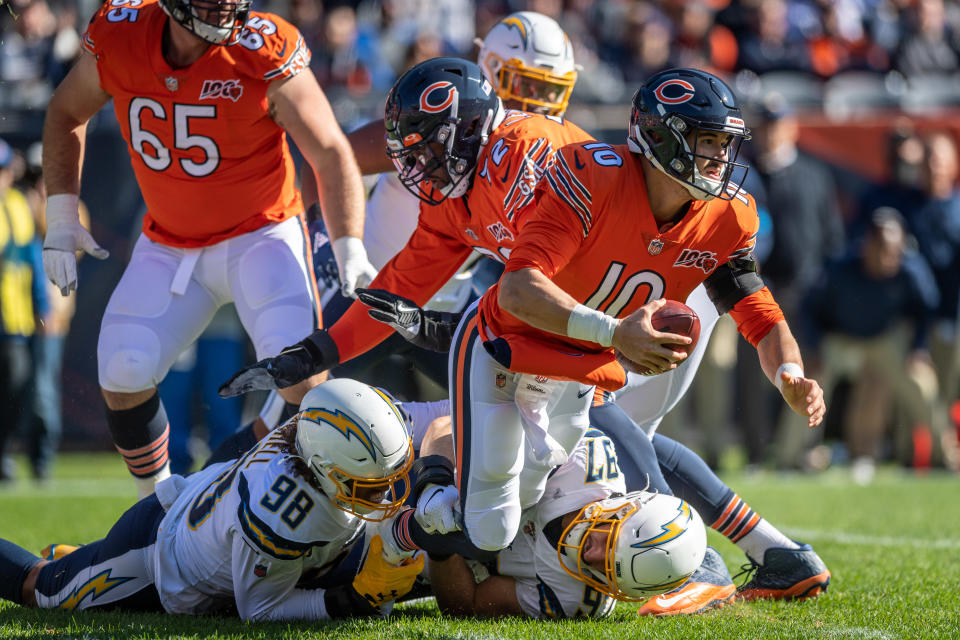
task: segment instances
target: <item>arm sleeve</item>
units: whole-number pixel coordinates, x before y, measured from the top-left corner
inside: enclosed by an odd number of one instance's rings
[[[422,307],[453,275],[470,254],[471,250],[457,239],[432,229],[421,221],[405,247],[387,263],[370,285],[371,289],[383,289],[410,299]],[[368,315],[368,307],[357,300],[348,309],[341,318],[330,327],[329,335],[336,342],[341,362],[345,362],[369,350],[394,333],[389,325],[375,320]]]
[[[739,331],[754,347],[766,336],[776,323],[784,319],[784,314],[766,286],[742,299],[730,311],[731,317],[735,320]]]
[[[244,620],[285,620],[300,619],[313,620],[329,618],[324,603],[324,590],[306,590],[294,588],[301,574],[302,559],[281,560],[264,556],[248,544],[240,533],[234,533],[232,544],[232,565],[234,594],[239,616]]]

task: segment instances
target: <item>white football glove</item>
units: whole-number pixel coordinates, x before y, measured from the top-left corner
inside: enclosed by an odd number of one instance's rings
[[[414,516],[419,524],[429,533],[436,533],[443,534],[462,530],[462,517],[459,504],[459,494],[455,486],[442,486],[430,483],[426,485],[421,493]]]
[[[77,260],[76,251],[81,250],[98,259],[106,259],[110,253],[98,245],[91,235],[79,222],[78,207],[78,196],[74,194],[56,194],[48,197],[46,209],[47,230],[45,235],[42,255],[44,270],[47,276],[60,290],[63,296],[68,296],[71,289],[77,290]]]
[[[355,289],[360,288],[366,288],[376,276],[377,270],[370,262],[361,239],[353,236],[343,236],[332,242],[331,247],[338,267],[342,294],[347,297],[356,298]]]

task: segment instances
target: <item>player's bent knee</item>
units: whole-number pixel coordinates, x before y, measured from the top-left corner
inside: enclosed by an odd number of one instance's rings
[[[305,305],[288,304],[261,310],[257,316],[250,336],[253,341],[258,359],[275,356],[280,353],[283,349],[296,343],[310,335],[316,328],[312,307]]]
[[[466,534],[471,543],[478,548],[485,551],[498,551],[506,548],[513,540],[519,526],[519,510],[516,517],[512,517],[506,512],[495,510],[490,510],[476,517],[465,516],[464,523]]]
[[[159,339],[153,331],[140,325],[105,325],[101,333],[100,343],[98,347],[98,374],[100,386],[108,391],[123,393],[132,393],[152,388],[162,377],[165,372],[160,371],[160,353],[161,349]]]

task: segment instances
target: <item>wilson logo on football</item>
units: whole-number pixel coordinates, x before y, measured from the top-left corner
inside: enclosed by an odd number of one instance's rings
[[[452,105],[457,96],[457,89],[451,82],[445,81],[439,81],[427,86],[421,94],[419,102],[420,110],[427,113],[439,113],[447,109]]]
[[[707,251],[702,251],[691,249],[683,249],[673,265],[675,267],[687,267],[698,268],[709,274],[717,267],[718,261],[715,253]]]
[[[199,100],[224,98],[237,102],[240,98],[243,92],[243,87],[238,80],[205,80],[199,97]]]
[[[684,103],[693,98],[695,91],[693,85],[686,81],[678,79],[669,79],[660,84],[654,91],[656,98],[664,104],[675,105]]]

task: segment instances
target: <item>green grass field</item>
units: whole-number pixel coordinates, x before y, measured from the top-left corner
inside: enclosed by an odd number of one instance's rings
[[[725,476],[730,485],[756,509],[788,534],[813,544],[832,571],[833,581],[827,594],[811,601],[740,603],[701,616],[666,619],[637,619],[635,606],[619,605],[613,616],[603,621],[542,622],[516,619],[497,621],[458,620],[441,617],[432,603],[401,605],[388,620],[301,624],[247,624],[235,619],[163,615],[38,611],[0,602],[0,638],[277,638],[344,638],[368,640],[383,638],[486,640],[495,638],[560,640],[629,639],[877,638],[960,638],[960,478],[942,473],[921,477],[885,469],[870,487],[853,486],[843,471],[810,476],[766,474]],[[0,536],[37,551],[50,542],[84,542],[100,538],[134,498],[133,486],[118,455],[111,454],[62,456],[52,483],[40,488],[24,483],[0,490]],[[733,574],[745,559],[738,549],[711,531],[711,543],[720,550]]]

